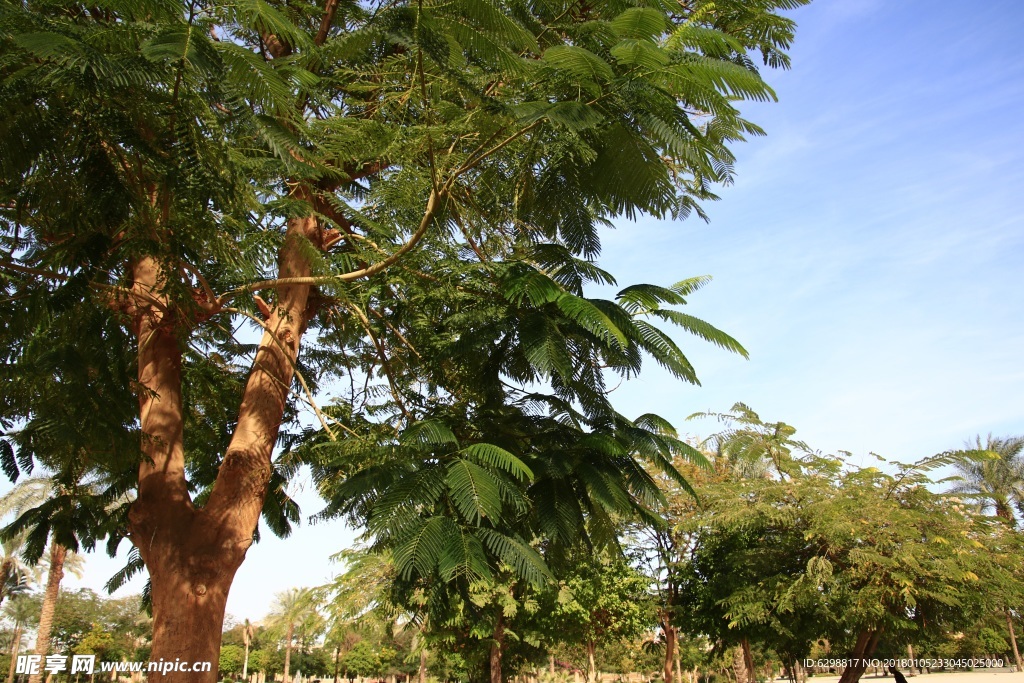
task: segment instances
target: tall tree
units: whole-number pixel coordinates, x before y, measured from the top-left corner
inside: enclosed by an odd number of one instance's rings
[[[997,516],[1012,528],[1016,526],[1018,520],[1014,513],[1014,508],[1024,519],[1024,436],[995,438],[990,434],[983,443],[979,434],[973,443],[968,442],[966,450],[957,452],[963,455],[955,463],[959,481],[953,485],[952,491],[973,498],[983,510],[992,508]],[[1024,666],[1019,651],[1011,611],[1014,605],[1006,604],[1003,609],[1017,672],[1024,670]]]
[[[314,609],[312,602],[312,593],[307,589],[301,589],[293,588],[276,595],[274,604],[271,609],[268,623],[272,628],[276,628],[282,631],[285,645],[285,653],[283,677],[284,683],[289,683],[289,676],[292,650],[296,626],[301,624]]]
[[[245,619],[242,625],[242,636],[244,648],[244,655],[242,667],[242,679],[248,680],[248,672],[249,652],[252,639],[255,634],[255,628],[249,619]]]
[[[3,532],[8,537],[24,536],[29,541],[24,552],[39,560],[38,549],[48,543],[46,562],[46,579],[33,654],[45,656],[49,650],[51,631],[62,580],[68,567],[78,574],[82,559],[73,551],[78,547],[78,538],[83,535],[91,537],[94,530],[89,526],[95,519],[88,511],[90,499],[97,497],[95,487],[82,486],[72,490],[62,484],[60,479],[49,477],[33,477],[20,483],[0,500],[0,517],[12,512],[16,518]],[[42,673],[30,674],[29,683],[41,683]],[[19,441],[32,431],[31,426],[18,434]],[[85,511],[79,496],[85,497]]]
[[[154,658],[216,662],[227,592],[264,512],[272,529],[295,515],[266,494],[282,487],[271,456],[282,424],[292,417],[292,391],[308,402],[317,385],[298,359],[303,334],[312,329],[331,353],[309,355],[314,370],[343,372],[348,351],[371,340],[358,313],[333,302],[357,289],[383,287],[384,271],[401,264],[421,243],[517,233],[592,258],[600,251],[597,227],[616,217],[684,215],[732,175],[731,143],[761,131],[738,114],[737,100],[774,98],[752,62],[756,52],[771,66],[785,66],[794,23],[778,14],[806,0],[701,0],[681,6],[504,1],[288,4],[281,2],[37,2],[3,5],[0,45],[2,88],[0,195],[5,373],[14,378],[48,350],[27,342],[44,338],[53,350],[80,348],[110,357],[91,367],[91,388],[124,407],[135,393],[137,422],[110,425],[111,432],[141,430],[141,447],[127,462],[138,478],[127,529],[153,584]],[[10,426],[38,408],[25,390],[4,397],[2,422]],[[233,330],[245,319],[262,335],[256,348],[233,338]],[[194,675],[178,672],[164,680],[183,681]],[[123,476],[124,461],[109,468]]]
[[[50,636],[60,585],[64,575],[64,566],[68,553],[68,549],[55,539],[50,542],[47,566],[47,577],[36,635],[34,654],[45,656],[49,649]],[[33,478],[19,484],[0,500],[0,516],[6,516],[9,512],[19,516],[26,511],[40,506],[54,495],[54,482],[47,478]],[[30,674],[30,683],[40,683],[41,673]],[[16,535],[21,536],[30,531],[22,528]]]
[[[9,671],[7,677],[7,683],[13,683],[15,674],[17,657],[20,650],[25,628],[38,618],[38,613],[27,596],[19,595],[11,599],[3,608],[4,612],[14,623],[14,632],[11,643],[10,662]]]

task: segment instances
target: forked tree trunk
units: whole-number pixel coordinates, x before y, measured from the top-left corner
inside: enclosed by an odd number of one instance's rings
[[[857,683],[867,668],[868,659],[874,654],[882,629],[876,630],[866,630],[859,633],[856,643],[849,657],[850,665],[845,668],[838,683]]]
[[[129,514],[130,535],[150,574],[154,626],[150,661],[181,662],[180,669],[208,662],[208,672],[184,670],[149,673],[150,683],[214,683],[217,679],[220,642],[227,595],[235,574],[251,544],[272,471],[271,458],[293,377],[299,342],[307,324],[310,284],[277,285],[275,306],[265,308],[264,333],[241,401],[236,428],[205,506],[196,509],[188,493],[183,445],[182,378],[182,338],[192,323],[171,305],[165,293],[167,278],[160,260],[145,256],[132,264],[133,286],[127,302],[138,344],[138,378],[143,460],[139,469],[138,495]],[[321,247],[324,239],[314,217],[290,219],[279,259],[280,278],[309,277],[311,270],[304,253],[306,241]]]
[[[46,588],[44,592],[36,638],[34,654],[45,657],[49,649],[53,620],[61,581],[64,575],[63,569],[67,553],[67,549],[54,540],[51,544],[49,565]],[[39,673],[31,674],[29,678],[29,683],[42,683],[42,668]]]
[[[1023,669],[1021,656],[1019,652],[1013,624],[1012,617],[1010,610],[1007,609],[1004,611],[1006,620],[1014,657],[1016,671],[1020,673]]]
[[[490,650],[489,667],[490,665],[490,683],[502,683],[503,679],[502,674],[502,654],[505,634],[503,614],[499,611],[495,628],[493,641]]]

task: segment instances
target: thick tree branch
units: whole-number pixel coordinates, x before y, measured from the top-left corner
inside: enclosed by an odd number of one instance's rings
[[[264,332],[244,392],[236,427],[205,509],[212,519],[224,524],[236,537],[224,541],[244,543],[250,538],[261,512],[266,489],[272,472],[271,457],[279,432],[295,368],[301,337],[307,325],[307,309],[312,283],[308,282],[311,264],[304,253],[304,241],[320,245],[322,236],[315,217],[290,218],[279,258],[279,272],[283,276],[276,285],[277,301],[264,325]]]
[[[309,405],[316,415],[326,433],[332,441],[336,441],[337,437],[327,424],[324,413],[319,408],[315,401],[313,394],[307,382],[298,367],[297,362],[293,362],[292,367],[296,377],[303,389],[305,394],[305,401]],[[255,316],[245,311],[235,308],[224,308],[225,312],[241,315],[249,319],[261,327],[267,332],[271,331],[267,324]],[[273,338],[284,353],[288,354],[288,349],[281,347],[280,342],[275,334]]]
[[[192,508],[186,480],[183,441],[183,415],[181,394],[182,372],[182,352],[174,327],[174,319],[165,302],[161,306],[149,305],[136,306],[132,315],[138,350],[138,372],[140,419],[144,461],[140,464],[138,498],[132,509],[133,517],[149,516],[150,526],[155,522],[153,515],[158,509],[161,517],[171,513],[184,513]],[[141,299],[161,301],[166,276],[158,260],[153,257],[143,257],[134,264],[132,295]],[[146,539],[135,539],[144,554]]]
[[[317,46],[322,46],[327,37],[337,9],[338,0],[326,0],[324,15],[320,26],[313,43]]]

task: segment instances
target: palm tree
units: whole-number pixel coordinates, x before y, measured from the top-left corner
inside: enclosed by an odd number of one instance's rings
[[[23,589],[33,580],[38,580],[38,567],[34,567],[25,562],[21,556],[26,540],[26,534],[22,533],[11,537],[0,540],[0,547],[3,553],[3,558],[0,562],[0,606],[8,595]]]
[[[1014,508],[1024,516],[1024,436],[996,438],[990,434],[983,443],[979,434],[973,442],[967,442],[967,448],[958,452],[964,457],[955,464],[959,481],[953,488],[953,492],[971,497],[977,501],[982,510],[992,508],[996,516],[1015,526],[1017,520],[1014,514]]]
[[[312,592],[308,589],[293,588],[279,593],[275,596],[275,604],[269,617],[270,627],[285,628],[285,655],[283,679],[283,683],[289,683],[289,673],[292,643],[296,625],[304,619],[312,608],[311,603]]]
[[[38,616],[32,603],[26,596],[16,595],[3,608],[4,614],[14,622],[15,628],[12,640],[10,665],[7,679],[7,683],[12,683],[14,679],[16,662],[25,626],[31,623]]]
[[[242,676],[243,680],[247,679],[247,673],[249,654],[249,650],[253,635],[255,634],[255,628],[249,619],[244,619],[242,633],[244,648],[244,656]]]
[[[1024,436],[1006,437],[993,437],[990,433],[983,444],[980,434],[966,444],[967,448],[957,452],[962,457],[953,464],[958,473],[952,492],[972,498],[977,502],[981,510],[993,509],[996,516],[1012,527],[1016,527],[1017,519],[1014,514],[1014,508],[1024,517]],[[1019,653],[1010,610],[1008,605],[1004,610],[1017,672],[1024,670],[1024,664]]]
[[[48,650],[56,604],[62,579],[69,561],[74,565],[74,569],[68,568],[76,572],[82,561],[53,535],[46,532],[51,536],[49,549],[46,587],[45,587],[36,635],[34,654],[45,656]],[[0,517],[12,514],[17,518],[41,506],[55,495],[60,490],[53,478],[45,477],[34,477],[19,484],[0,500]],[[24,527],[12,537],[26,539],[33,534],[32,530]],[[29,683],[41,683],[42,673],[30,675]]]

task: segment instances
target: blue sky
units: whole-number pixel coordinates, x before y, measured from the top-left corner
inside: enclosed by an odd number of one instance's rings
[[[601,263],[625,285],[637,282],[668,284],[692,275],[712,274],[715,281],[692,297],[688,310],[738,337],[751,353],[749,362],[690,339],[680,339],[704,383],[700,388],[678,384],[651,364],[644,376],[617,389],[614,396],[624,414],[656,411],[693,435],[707,435],[714,425],[684,422],[693,411],[725,411],[736,401],[746,402],[768,420],[783,420],[798,427],[798,435],[822,451],[850,450],[858,459],[871,451],[906,462],[957,446],[976,434],[1024,434],[1024,52],[1018,46],[1024,6],[1017,2],[958,3],[926,1],[820,0],[792,14],[800,24],[790,72],[765,73],[781,101],[743,108],[769,135],[738,147],[737,183],[721,192],[723,201],[708,206],[710,226],[696,219],[678,223],[643,220],[605,234]],[[278,590],[325,582],[332,570],[326,558],[352,541],[353,532],[333,525],[300,528],[287,542],[268,537],[249,552],[232,588],[227,611],[237,619],[262,617]],[[88,559],[84,581],[69,578],[66,585],[98,588],[120,564],[100,555]],[[298,481],[294,492],[308,515],[320,508],[308,482]]]

